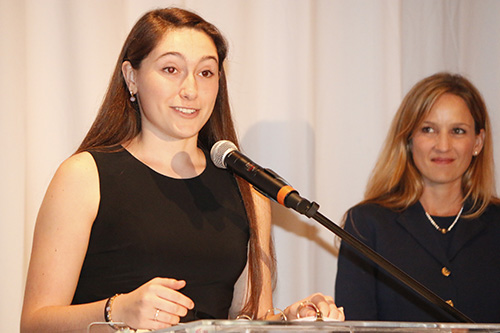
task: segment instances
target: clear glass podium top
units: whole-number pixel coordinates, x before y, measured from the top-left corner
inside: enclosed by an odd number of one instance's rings
[[[455,333],[470,332],[478,333],[481,332],[500,332],[500,324],[473,324],[451,323],[392,322],[386,322],[346,321],[342,322],[330,321],[258,321],[236,320],[201,320],[179,325],[166,329],[154,331],[164,333],[168,332],[185,333],[239,332],[251,333],[256,332],[317,332],[451,332]]]
[[[334,321],[303,321],[299,320],[283,321],[233,320],[199,320],[156,331],[139,330],[136,332],[175,333],[213,333],[217,332],[244,333],[304,332],[363,332],[367,333],[380,332],[414,332],[467,333],[500,332],[500,323],[490,324],[446,323],[402,322],[364,321],[346,321],[342,322]],[[99,332],[109,332],[109,327],[108,323],[102,322],[90,324],[87,331],[88,333]],[[116,333],[127,333],[134,331],[127,329],[116,331]]]

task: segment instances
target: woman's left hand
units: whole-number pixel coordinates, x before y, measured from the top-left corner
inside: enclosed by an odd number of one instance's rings
[[[316,317],[317,313],[316,309],[320,311],[322,318],[329,318],[334,320],[343,321],[345,320],[344,312],[342,307],[337,307],[332,297],[330,296],[326,296],[320,293],[316,293],[306,297],[306,298],[291,305],[284,310],[285,314],[289,320],[297,319],[307,317]]]

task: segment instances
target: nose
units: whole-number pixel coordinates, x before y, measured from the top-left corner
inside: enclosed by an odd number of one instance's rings
[[[441,132],[437,137],[437,141],[435,147],[437,150],[442,151],[447,151],[450,149],[451,145],[451,139],[448,133],[444,132]]]
[[[180,96],[185,99],[190,100],[192,100],[196,98],[198,93],[197,83],[195,78],[194,75],[187,75],[185,79],[183,80],[182,85],[180,91]]]

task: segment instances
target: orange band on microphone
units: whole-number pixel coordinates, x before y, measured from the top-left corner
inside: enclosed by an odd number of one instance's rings
[[[290,186],[286,185],[287,186],[283,186],[279,191],[277,195],[277,202],[283,205],[285,205],[284,201],[287,195],[291,192],[295,191],[295,189]]]

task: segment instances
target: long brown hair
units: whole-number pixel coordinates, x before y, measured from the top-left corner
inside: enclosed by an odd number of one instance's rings
[[[464,196],[464,200],[471,200],[472,206],[465,216],[476,217],[482,214],[490,202],[500,202],[496,196],[492,140],[490,122],[485,103],[477,88],[468,80],[461,75],[442,72],[432,75],[418,82],[405,96],[394,118],[383,148],[368,183],[364,199],[361,203],[375,203],[396,210],[403,210],[418,201],[423,191],[423,182],[421,174],[416,167],[411,154],[411,141],[414,131],[428,114],[435,103],[445,93],[453,94],[463,99],[471,113],[474,120],[476,135],[483,129],[485,134],[484,145],[480,153],[475,157],[462,177],[462,189]]]
[[[141,130],[141,118],[137,102],[132,102],[122,72],[122,65],[123,61],[129,61],[134,69],[139,69],[142,61],[156,46],[159,41],[169,30],[183,28],[192,28],[206,33],[213,41],[217,50],[219,61],[219,88],[213,112],[211,116],[198,135],[198,146],[208,150],[216,142],[223,139],[233,141],[238,147],[238,141],[231,115],[225,72],[223,63],[227,55],[227,42],[218,29],[194,13],[178,8],[167,8],[150,11],[143,15],[133,27],[124,44],[117,62],[103,102],[92,126],[78,149],[77,153],[91,149],[99,151],[119,150],[123,149],[121,145],[137,136]],[[259,243],[258,230],[254,205],[249,184],[237,177],[238,184],[245,206],[250,225],[249,258],[249,281],[250,293],[242,312],[257,317],[260,296],[262,288],[262,262],[271,263],[275,261],[264,260],[263,252]],[[275,267],[269,267],[273,275]]]

